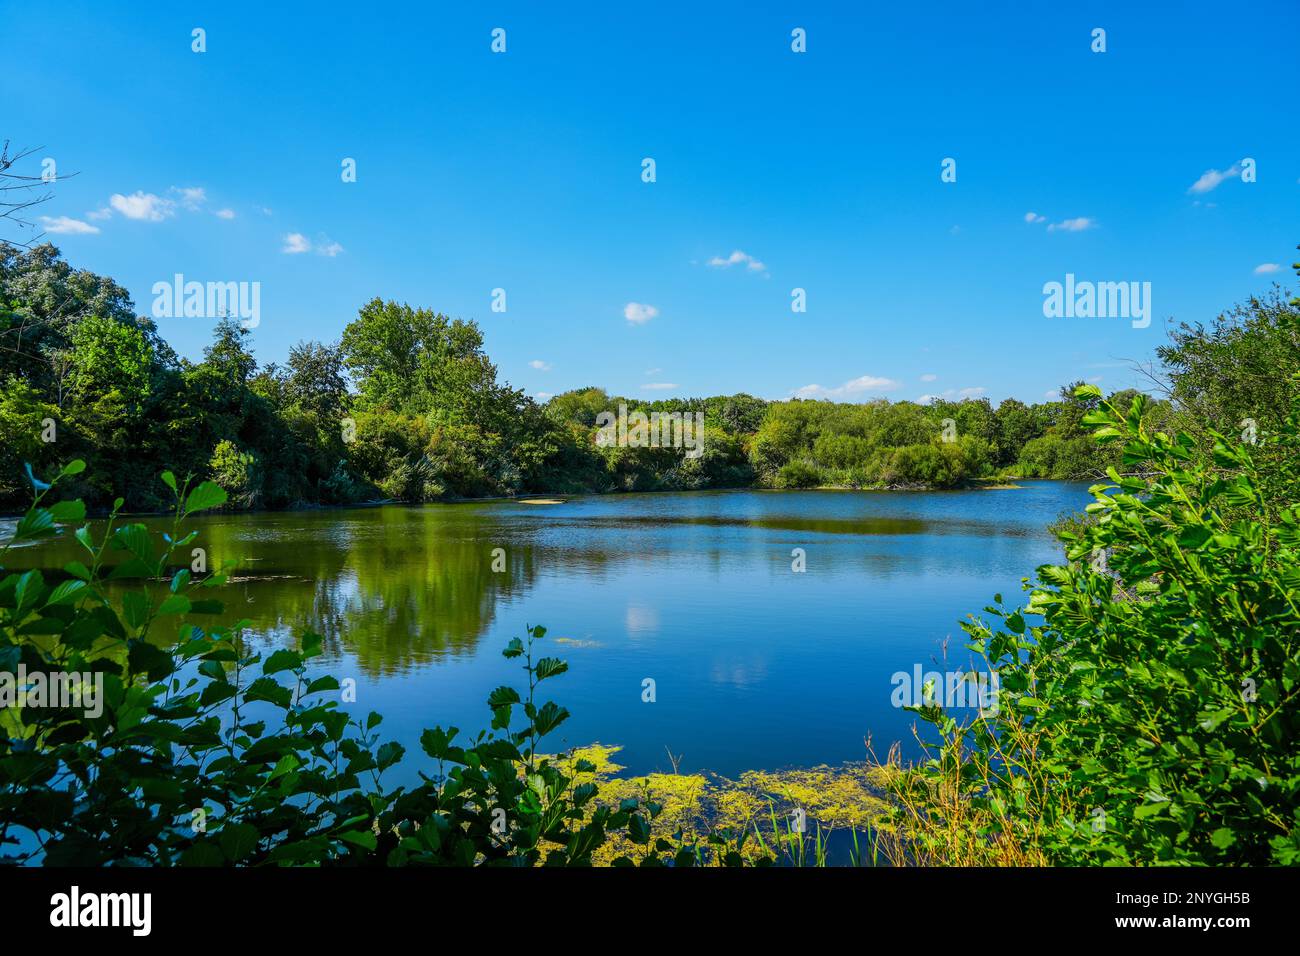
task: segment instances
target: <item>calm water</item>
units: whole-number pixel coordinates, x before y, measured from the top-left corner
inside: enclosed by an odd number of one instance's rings
[[[891,706],[891,674],[935,663],[947,638],[955,665],[969,662],[958,620],[989,603],[996,592],[1018,601],[1021,578],[1060,554],[1043,527],[1064,510],[1080,510],[1088,498],[1083,483],[1033,482],[1020,489],[961,492],[726,492],[588,497],[551,505],[510,502],[215,516],[195,522],[212,564],[234,557],[240,569],[224,594],[231,620],[246,616],[267,646],[286,643],[294,629],[309,623],[327,639],[323,669],[358,681],[357,711],[380,710],[386,731],[417,754],[419,730],[440,722],[476,732],[491,720],[483,700],[493,687],[523,680],[517,662],[503,660],[499,650],[530,623],[548,627],[543,653],[568,659],[571,672],[544,685],[573,715],[559,732],[566,744],[622,743],[620,761],[637,773],[669,768],[665,748],[684,755],[682,771],[709,769],[726,774],[861,759],[867,733],[879,745],[911,737],[912,716]],[[43,548],[42,565],[68,560],[62,544]],[[505,548],[507,570],[494,574],[492,549]],[[806,573],[791,572],[795,547],[806,551]],[[656,702],[642,702],[643,678],[655,680]]]

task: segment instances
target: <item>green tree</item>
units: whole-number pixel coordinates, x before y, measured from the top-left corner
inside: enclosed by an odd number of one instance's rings
[[[997,462],[1001,467],[1014,463],[1024,446],[1032,439],[1038,437],[1046,426],[1045,420],[1022,402],[1013,398],[1007,398],[1000,403],[994,415],[996,436],[995,443]]]
[[[255,506],[260,498],[260,474],[255,456],[238,448],[232,441],[223,439],[217,445],[209,462],[209,471],[215,481],[245,507]]]
[[[495,383],[495,370],[482,351],[482,335],[477,325],[426,310],[375,298],[362,307],[356,319],[345,328],[340,345],[345,365],[354,378],[362,401],[369,408],[385,407],[411,414],[437,414],[447,420],[464,420],[491,398]]]
[[[57,357],[71,348],[73,331],[83,321],[94,316],[136,328],[146,337],[159,363],[174,367],[176,354],[158,337],[153,321],[136,315],[128,292],[111,279],[83,270],[73,269],[61,256],[58,249],[48,242],[26,250],[0,241],[0,380],[18,378],[28,382],[47,395],[58,396]]]
[[[156,370],[153,347],[146,335],[135,325],[103,317],[91,316],[78,323],[71,333],[71,362],[67,385],[74,400],[81,403],[93,403],[110,394],[116,394],[125,405],[126,415],[139,416],[151,394]]]
[[[1277,428],[1289,414],[1289,375],[1300,366],[1300,306],[1288,300],[1277,286],[1271,291],[1221,314],[1209,325],[1184,323],[1171,332],[1170,343],[1156,350],[1172,383],[1171,397],[1179,410],[1179,426],[1196,435],[1208,428],[1241,431],[1247,419],[1260,428]]]
[[[347,385],[344,374],[342,353],[338,345],[329,346],[314,342],[299,342],[290,349],[282,394],[285,405],[315,414],[323,418],[340,416],[345,407],[347,395]]]

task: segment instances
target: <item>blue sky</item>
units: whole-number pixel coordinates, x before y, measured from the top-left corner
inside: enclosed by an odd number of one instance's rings
[[[1297,61],[1285,44],[1300,33],[1300,5],[1291,0],[1234,8],[1218,3],[959,4],[812,4],[490,5],[432,10],[432,5],[79,3],[11,6],[0,42],[0,136],[54,159],[67,178],[43,208],[46,231],[72,264],[116,277],[147,315],[158,280],[260,281],[259,360],[281,360],[298,339],[334,340],[364,301],[379,295],[478,321],[502,377],[536,396],[592,384],[637,397],[748,392],[772,399],[801,393],[849,400],[971,394],[1037,400],[1072,378],[1098,378],[1107,389],[1135,383],[1124,360],[1150,358],[1169,320],[1203,320],[1277,281],[1288,284],[1300,231],[1300,151],[1295,148]],[[1042,286],[1069,273],[1086,280],[1151,282],[1154,321],[1142,330],[1122,318],[1044,318]],[[184,356],[199,357],[211,320],[167,318],[159,330]],[[1242,183],[1236,163],[1254,159],[1258,179]],[[807,53],[791,52],[793,28],[807,30]],[[491,53],[491,30],[506,29],[506,53]],[[343,158],[357,160],[357,182],[341,182]],[[491,312],[492,289],[506,289],[507,312]],[[941,161],[957,160],[957,182],[941,182]],[[806,289],[807,312],[790,311],[794,287]],[[1091,52],[1093,28],[1106,29],[1106,53]],[[655,159],[657,182],[642,183],[642,158]],[[206,30],[207,52],[191,52],[193,28]]]

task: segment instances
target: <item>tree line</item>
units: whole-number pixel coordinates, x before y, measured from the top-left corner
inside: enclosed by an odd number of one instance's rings
[[[26,249],[0,243],[0,506],[15,509],[25,500],[25,465],[48,470],[75,456],[90,465],[67,490],[100,509],[121,497],[129,510],[157,510],[167,498],[156,477],[163,468],[219,482],[238,508],[281,508],[387,500],[413,502],[532,493],[576,493],[750,487],[954,487],[989,477],[1092,478],[1120,459],[1117,451],[1095,445],[1082,421],[1103,399],[1076,395],[1077,382],[1065,385],[1058,400],[1029,404],[1009,398],[994,407],[987,399],[846,403],[804,400],[768,401],[745,394],[646,402],[591,387],[568,391],[542,404],[500,380],[476,323],[378,298],[364,304],[336,342],[300,341],[282,363],[259,364],[252,350],[252,332],[230,317],[218,321],[200,362],[178,356],[115,281],[69,265],[52,244]],[[1178,373],[1177,384],[1147,409],[1156,425],[1181,416],[1189,427],[1232,418],[1279,421],[1286,415],[1282,386],[1271,372],[1295,347],[1251,330],[1288,308],[1275,293],[1223,317],[1214,329],[1183,326],[1161,352],[1162,364]],[[678,448],[599,446],[596,416],[622,404],[641,412],[705,412],[703,454],[690,458]],[[1260,369],[1245,395],[1223,375],[1223,349],[1249,348]],[[1105,398],[1123,406],[1137,393],[1128,389]]]

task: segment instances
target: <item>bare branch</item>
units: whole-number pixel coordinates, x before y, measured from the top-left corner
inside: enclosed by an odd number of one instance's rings
[[[16,196],[13,202],[0,198],[0,220],[8,220],[21,228],[34,228],[36,224],[24,216],[24,212],[53,198],[53,191],[48,188],[54,180],[47,179],[44,175],[31,175],[15,171],[15,166],[36,153],[44,147],[36,146],[11,153],[10,140],[5,140],[0,150],[0,193],[22,193],[47,187],[45,192],[34,195]],[[30,248],[44,236],[43,232],[24,242],[13,242],[17,247]],[[70,178],[78,174],[74,172],[57,178]]]

